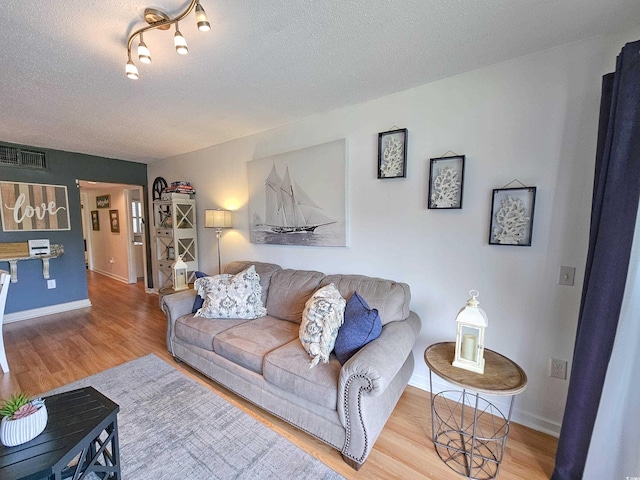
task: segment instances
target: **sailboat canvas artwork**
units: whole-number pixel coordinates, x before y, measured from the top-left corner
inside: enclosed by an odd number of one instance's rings
[[[249,192],[250,239],[252,243],[267,244],[315,246],[346,246],[346,140],[336,141],[285,153],[248,162]]]

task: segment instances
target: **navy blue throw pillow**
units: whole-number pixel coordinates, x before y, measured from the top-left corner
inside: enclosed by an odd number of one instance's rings
[[[358,350],[371,341],[379,337],[382,329],[382,323],[377,309],[371,309],[364,299],[356,292],[355,292],[346,304],[344,316],[344,324],[340,327],[335,344],[334,351],[341,364],[346,363]]]
[[[194,314],[201,308],[202,308],[204,300],[200,295],[196,294],[196,295],[194,303],[192,310],[193,315]],[[209,276],[211,276],[205,273],[200,271],[196,271],[195,273],[196,279]]]

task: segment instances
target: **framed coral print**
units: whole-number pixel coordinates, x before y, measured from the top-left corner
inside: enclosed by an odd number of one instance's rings
[[[398,129],[379,133],[378,138],[378,179],[397,178],[406,178],[407,144],[407,129]]]
[[[429,185],[428,194],[428,209],[462,209],[462,197],[464,177],[464,170],[465,156],[462,155],[448,157],[436,158],[430,159]]]
[[[493,189],[489,241],[489,245],[531,246],[536,191],[536,187],[525,187],[521,188],[515,188]]]

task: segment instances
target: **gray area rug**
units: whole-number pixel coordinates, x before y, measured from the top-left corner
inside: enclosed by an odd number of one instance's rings
[[[236,479],[339,479],[343,478],[319,461],[264,425],[205,387],[185,375],[154,355],[149,355],[53,390],[44,395],[58,393],[86,386],[92,386],[119,405],[118,423],[122,476],[124,480],[166,480],[183,479],[187,480]]]

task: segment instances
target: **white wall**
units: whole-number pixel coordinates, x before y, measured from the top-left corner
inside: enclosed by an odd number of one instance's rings
[[[158,176],[173,180],[190,180],[196,189],[198,220],[201,226],[205,208],[222,207],[235,210],[234,228],[222,238],[222,263],[242,258],[269,261],[291,268],[315,269],[328,273],[360,273],[408,282],[412,292],[412,309],[421,316],[424,326],[414,350],[417,362],[411,384],[428,389],[428,371],[423,361],[424,348],[435,342],[455,339],[455,317],[473,288],[479,290],[481,305],[490,317],[486,345],[518,362],[528,374],[528,389],[517,398],[515,420],[546,432],[559,432],[568,382],[548,377],[549,357],[571,360],[588,242],[589,220],[600,94],[601,74],[613,70],[615,57],[625,41],[632,41],[637,31],[589,40],[548,50],[367,102],[309,118],[303,121],[149,165],[149,183]],[[248,241],[247,186],[247,161],[341,138],[348,139],[348,214],[350,245],[346,248],[320,248],[253,245]],[[491,191],[515,180],[538,187],[532,247],[488,246]],[[427,210],[426,203],[429,160],[450,150],[466,156],[463,210]],[[408,129],[408,174],[407,179],[377,180],[377,134],[396,126]],[[215,272],[217,267],[214,232],[199,227],[200,270]],[[576,266],[576,286],[558,286],[559,265]]]

